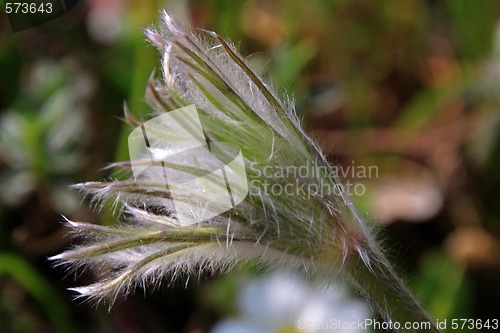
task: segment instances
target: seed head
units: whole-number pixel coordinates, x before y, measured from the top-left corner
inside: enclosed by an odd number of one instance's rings
[[[168,178],[199,177],[207,174],[212,159],[170,159],[172,152],[190,149],[184,141],[173,141],[159,131],[167,143],[147,146],[146,150],[163,168],[142,168],[140,176],[123,181],[84,183],[74,186],[89,194],[99,203],[108,202],[111,197],[119,209],[120,224],[112,227],[66,221],[76,234],[84,238],[84,243],[52,258],[74,265],[96,265],[108,267],[110,272],[104,279],[90,286],[75,288],[81,295],[98,299],[105,297],[114,299],[119,295],[133,291],[136,286],[152,286],[184,276],[227,271],[240,262],[254,262],[272,267],[283,266],[311,272],[341,267],[346,257],[355,252],[370,266],[370,258],[362,251],[373,242],[319,146],[304,132],[291,101],[281,99],[255,72],[233,46],[214,32],[188,29],[175,22],[167,13],[163,13],[161,26],[144,30],[148,40],[157,47],[162,57],[162,72],[159,78],[151,77],[147,85],[146,98],[154,116],[158,117],[177,109],[195,105],[207,147],[218,147],[218,153],[210,157],[226,164],[228,156],[233,156],[232,146],[241,151],[248,194],[230,209],[209,218],[187,224],[183,219],[205,204],[215,181],[202,184],[199,192],[173,198],[176,187],[165,186],[163,167],[174,171]],[[152,161],[140,160],[112,164],[131,172],[134,166],[146,165]],[[182,117],[176,120],[186,132],[194,133],[192,120]],[[132,125],[141,127],[147,123],[137,122],[126,109],[125,119]],[[233,191],[244,190],[234,182]],[[229,167],[228,178],[235,169]]]

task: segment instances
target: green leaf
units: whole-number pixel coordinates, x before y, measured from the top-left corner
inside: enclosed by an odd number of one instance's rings
[[[15,254],[7,253],[0,253],[0,275],[6,275],[13,279],[24,287],[28,293],[32,295],[35,300],[40,304],[40,307],[44,309],[52,322],[57,332],[65,333],[70,332],[78,332],[77,328],[74,324],[71,314],[67,306],[58,295],[57,291],[53,287],[40,273],[25,260],[21,257]]]
[[[446,6],[452,18],[452,22],[455,28],[455,35],[459,48],[459,52],[462,58],[470,60],[476,60],[490,53],[492,44],[493,36],[497,13],[500,8],[500,2],[497,0],[483,0],[479,1],[461,0],[447,0]]]
[[[470,298],[470,291],[467,282],[464,269],[453,262],[440,252],[432,252],[427,255],[422,263],[419,275],[415,279],[413,285],[416,294],[421,301],[435,318],[441,321],[445,319],[450,320],[454,318],[470,318],[468,306]]]

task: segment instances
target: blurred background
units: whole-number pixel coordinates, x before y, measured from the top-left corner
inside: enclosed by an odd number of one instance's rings
[[[248,300],[248,287],[271,293],[280,291],[259,282],[259,272],[249,266],[223,277],[202,277],[199,282],[183,283],[151,292],[139,292],[109,309],[105,304],[97,307],[74,300],[67,288],[93,282],[94,272],[67,273],[64,268],[54,268],[46,258],[71,245],[71,237],[61,222],[61,213],[70,219],[109,224],[114,220],[107,209],[98,215],[80,194],[68,189],[69,184],[112,177],[111,171],[101,169],[109,162],[128,159],[126,140],[129,130],[121,120],[124,101],[137,117],[146,117],[148,109],[142,98],[147,78],[159,63],[156,50],[146,43],[140,29],[158,21],[158,11],[164,8],[191,25],[213,30],[237,43],[242,54],[284,95],[293,96],[308,131],[321,143],[333,163],[338,163],[347,171],[344,177],[352,186],[355,201],[367,220],[380,225],[380,235],[394,264],[431,315],[442,320],[455,318],[500,319],[500,94],[500,2],[496,0],[419,0],[353,1],[207,0],[173,1],[91,0],[81,1],[70,12],[47,23],[14,33],[3,10],[0,20],[0,331],[9,333],[36,332],[213,332],[260,332],[245,326],[254,302],[266,302],[266,298]],[[299,332],[293,327],[272,328],[273,332]],[[232,319],[233,329],[221,327]],[[372,167],[370,174],[357,171]],[[469,332],[492,332],[478,329]]]

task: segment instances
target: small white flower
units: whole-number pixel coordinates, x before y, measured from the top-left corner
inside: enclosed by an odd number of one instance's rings
[[[241,314],[238,318],[225,320],[216,325],[211,333],[318,333],[322,332],[355,333],[363,331],[357,325],[358,321],[362,322],[370,317],[369,307],[361,301],[348,297],[342,289],[332,287],[325,289],[314,288],[296,276],[276,274],[268,277],[252,280],[245,285],[238,296],[238,304]]]

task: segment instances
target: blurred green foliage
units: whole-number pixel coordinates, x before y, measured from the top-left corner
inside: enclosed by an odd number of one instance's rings
[[[433,317],[441,321],[446,319],[449,323],[454,318],[469,318],[471,309],[471,291],[466,278],[464,268],[452,262],[441,253],[437,252],[431,252],[426,254],[420,268],[419,274],[413,278],[414,283],[413,288],[421,301],[426,307]]]
[[[69,309],[69,305],[61,299],[51,283],[42,275],[28,262],[17,254],[5,253],[0,253],[0,278],[6,275],[21,285],[36,301],[39,305],[46,313],[53,326],[57,332],[79,332],[78,328],[73,320],[71,311]],[[35,331],[35,327],[31,327],[30,320],[26,317],[24,324],[22,315],[18,321],[11,321],[7,323],[7,327],[3,327],[3,331],[21,331]],[[15,308],[16,300],[9,300],[8,295],[2,299],[1,307],[7,311],[19,311]]]

